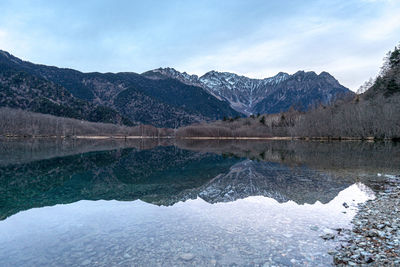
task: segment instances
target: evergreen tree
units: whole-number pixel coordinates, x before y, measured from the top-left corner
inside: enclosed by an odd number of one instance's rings
[[[391,79],[388,83],[387,87],[387,91],[385,92],[385,96],[389,96],[395,93],[400,92],[400,85],[396,83],[397,82],[393,79]]]
[[[392,68],[400,64],[400,49],[397,47],[396,46],[394,51],[390,53],[389,60],[390,67]]]
[[[260,123],[264,125],[265,125],[265,116],[262,116],[261,120],[260,118]]]

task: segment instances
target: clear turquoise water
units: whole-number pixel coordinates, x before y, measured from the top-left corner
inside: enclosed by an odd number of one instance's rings
[[[72,144],[46,142],[24,143],[15,141],[0,143],[3,153],[0,162],[0,266],[264,266],[330,266],[333,258],[327,253],[340,243],[340,238],[326,241],[319,237],[326,233],[335,233],[335,229],[351,227],[350,222],[356,211],[357,204],[372,198],[384,185],[385,175],[397,173],[399,154],[397,146],[390,144],[316,144],[280,142],[276,143],[182,144],[175,146],[168,144],[143,146],[134,144]],[[345,209],[343,202],[351,206]]]

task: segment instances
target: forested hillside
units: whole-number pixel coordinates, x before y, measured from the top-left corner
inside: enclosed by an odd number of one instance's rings
[[[158,81],[150,79],[135,73],[84,73],[74,70],[34,64],[15,57],[4,51],[0,51],[0,74],[2,78],[2,87],[0,93],[7,94],[8,99],[17,97],[21,101],[13,102],[8,100],[3,102],[2,106],[24,109],[61,116],[86,119],[92,121],[109,122],[130,125],[135,125],[145,123],[160,127],[176,127],[202,121],[208,121],[222,118],[224,116],[237,116],[241,114],[229,107],[229,103],[218,99],[199,87],[188,85],[173,79]],[[63,95],[55,92],[48,95],[40,91],[45,87],[58,92],[64,91]],[[64,95],[68,96],[70,104],[66,105]],[[23,78],[19,80],[15,77],[16,73]]]
[[[13,68],[5,67],[0,64],[0,107],[18,108],[30,111],[37,112],[59,116],[98,122],[102,122],[119,124],[132,125],[130,120],[122,116],[113,109],[102,105],[94,105],[87,101],[75,97],[66,89],[52,82],[48,81],[43,78],[31,75],[26,72],[17,70]]]

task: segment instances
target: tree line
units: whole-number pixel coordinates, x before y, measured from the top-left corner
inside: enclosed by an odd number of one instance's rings
[[[216,121],[209,123],[199,123],[176,129],[158,128],[148,125],[141,125],[133,127],[104,123],[97,123],[14,109],[8,108],[0,108],[0,136],[56,136],[63,137],[86,136],[133,136],[160,137],[173,136],[178,138],[191,137],[228,137],[232,138],[255,137],[284,137],[317,138],[322,137],[336,139],[348,137],[359,138],[400,139],[400,93],[387,98],[381,94],[369,100],[362,100],[358,98],[350,100],[341,100],[330,106],[320,106],[305,113],[292,109],[284,113],[259,115],[246,118],[239,118]]]
[[[0,136],[6,136],[10,137],[15,136],[23,136],[27,137],[44,136],[72,137],[77,136],[134,136],[161,137],[173,135],[173,130],[164,128],[159,128],[149,125],[141,125],[133,127],[107,123],[99,123],[91,122],[75,119],[61,117],[45,114],[31,112],[18,109],[4,108],[0,108]]]
[[[341,100],[330,106],[325,106],[321,105],[305,113],[294,110],[277,114],[269,114],[237,119],[192,125],[185,127],[179,128],[176,134],[179,137],[231,137],[235,138],[246,137],[285,137],[308,138],[328,138],[335,139],[354,138],[365,139],[369,138],[384,139],[400,139],[400,95],[395,95],[389,98],[379,95],[370,100],[359,100],[358,98],[350,100]]]

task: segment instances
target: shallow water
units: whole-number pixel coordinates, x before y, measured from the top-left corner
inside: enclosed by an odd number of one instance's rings
[[[11,156],[0,161],[0,266],[264,266],[330,266],[333,258],[327,253],[341,242],[336,239],[326,241],[319,236],[329,233],[335,233],[337,228],[349,228],[358,204],[374,197],[375,192],[380,190],[386,177],[398,173],[399,151],[394,144],[364,144],[280,142],[236,142],[204,144],[126,143],[70,143],[50,141],[7,141],[0,144]]]

